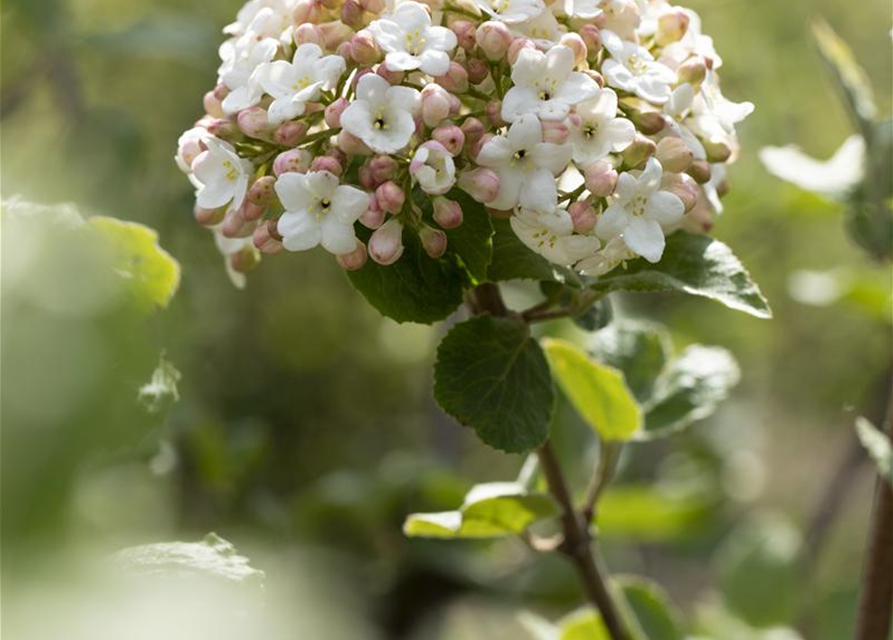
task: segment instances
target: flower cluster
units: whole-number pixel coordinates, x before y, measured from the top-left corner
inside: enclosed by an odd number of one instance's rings
[[[197,188],[196,218],[214,231],[233,271],[245,271],[264,253],[307,250],[321,245],[347,269],[361,268],[368,258],[386,266],[401,259],[406,233],[416,234],[432,259],[447,251],[447,231],[464,223],[459,191],[486,206],[492,215],[506,218],[518,239],[553,263],[597,276],[638,255],[654,263],[663,255],[666,234],[678,229],[709,230],[726,186],[726,166],[738,153],[735,126],[753,110],[751,103],[733,103],[722,96],[717,72],[722,63],[695,12],[658,0],[349,0],[249,0],[225,31],[217,86],[204,97],[205,116],[180,138],[176,160]],[[418,203],[430,200],[426,214]]]

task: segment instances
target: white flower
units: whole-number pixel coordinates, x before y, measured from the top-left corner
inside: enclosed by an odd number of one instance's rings
[[[682,139],[693,153],[694,159],[706,159],[706,151],[703,145],[685,123],[690,116],[695,94],[692,85],[688,83],[684,83],[674,89],[669,99],[663,107],[664,114],[668,116],[665,120],[670,131]]]
[[[247,160],[240,158],[230,144],[213,137],[208,137],[203,141],[207,148],[193,162],[190,178],[197,189],[196,198],[198,206],[205,209],[217,209],[229,204],[229,210],[238,209],[242,204],[247,192],[249,176],[253,169],[252,164]]]
[[[709,180],[701,186],[705,196],[716,214],[719,215],[723,213],[724,208],[721,202],[718,189],[727,178],[728,174],[727,165],[720,163],[714,163],[710,165],[711,171],[711,176]]]
[[[368,28],[372,33],[377,43],[385,53],[385,66],[392,71],[406,71],[418,69],[432,76],[440,76],[446,74],[451,63],[448,53],[457,46],[457,37],[451,30],[441,26],[432,26],[431,18],[425,6],[417,2],[408,1],[399,5],[393,14],[385,15],[371,23]]]
[[[701,86],[701,90],[694,98],[692,105],[692,116],[690,124],[693,131],[703,139],[714,142],[724,142],[735,141],[735,125],[742,121],[754,111],[754,105],[750,102],[735,103],[725,98],[722,94],[715,73],[710,72]]]
[[[536,114],[544,120],[563,120],[573,105],[597,94],[598,86],[595,81],[582,73],[573,71],[574,63],[574,52],[568,47],[560,45],[553,47],[545,54],[537,50],[525,49],[521,51],[512,70],[512,80],[514,85],[506,94],[503,100],[501,114],[503,119],[510,123],[523,114]]]
[[[599,251],[593,255],[580,261],[576,264],[576,268],[585,275],[594,276],[598,276],[603,275],[611,271],[623,262],[637,257],[637,255],[628,248],[621,237],[617,237],[612,239]]]
[[[600,3],[604,16],[604,26],[602,30],[603,35],[607,31],[627,40],[635,40],[637,36],[636,31],[640,23],[640,14],[639,3],[634,0],[604,0]]]
[[[664,104],[671,95],[670,85],[676,81],[676,75],[674,71],[655,60],[649,51],[633,42],[622,40],[615,34],[608,32],[603,32],[605,49],[613,56],[603,62],[602,72],[610,86],[634,93],[644,99],[657,104]]]
[[[722,60],[715,50],[712,38],[702,34],[700,17],[695,11],[685,8],[680,9],[689,17],[689,24],[681,40],[666,45],[661,52],[661,62],[674,69],[695,54],[712,61],[712,68],[717,69],[722,66]]]
[[[178,146],[175,160],[180,170],[187,174],[192,173],[192,165],[195,160],[205,149],[204,143],[207,138],[212,137],[210,133],[203,127],[196,126],[184,132],[178,140]]]
[[[328,251],[336,255],[342,255],[355,251],[357,242],[353,224],[368,208],[371,201],[367,193],[350,186],[340,185],[337,177],[329,172],[321,171],[302,174],[291,172],[283,174],[276,181],[275,190],[286,212],[278,219],[277,230],[282,235],[285,248],[292,251],[308,250],[320,244]]]
[[[540,15],[522,22],[510,25],[512,34],[517,37],[527,37],[534,41],[535,45],[542,50],[547,50],[553,47],[565,32],[566,30],[558,21],[554,14],[550,11],[543,11]]]
[[[275,99],[269,107],[268,118],[270,124],[279,124],[303,114],[307,103],[319,99],[321,90],[333,90],[339,78],[346,69],[346,62],[340,55],[323,56],[321,47],[312,43],[305,43],[298,47],[291,63],[281,60],[261,65],[257,72],[257,80],[264,91]]]
[[[637,177],[628,172],[621,174],[610,205],[599,218],[596,225],[596,234],[605,241],[621,236],[628,247],[651,262],[660,261],[665,245],[664,231],[679,222],[684,213],[684,204],[675,194],[660,190],[662,167],[656,159],[650,158],[644,171]]]
[[[220,50],[223,63],[219,69],[219,79],[230,91],[223,101],[222,106],[226,113],[233,114],[257,104],[263,95],[263,90],[255,73],[259,66],[269,62],[275,57],[279,47],[278,40],[267,38],[257,42],[251,33],[247,33],[235,43],[224,43]]]
[[[512,229],[525,245],[551,262],[563,266],[570,266],[582,259],[592,256],[598,249],[600,245],[599,239],[593,236],[575,235],[573,231],[573,223],[566,209],[557,209],[553,212],[543,213],[523,209],[509,219]]]
[[[443,145],[435,141],[428,141],[417,148],[410,165],[410,173],[420,186],[424,192],[430,195],[441,195],[447,193],[456,182],[456,170],[452,156]]]
[[[579,166],[586,167],[603,158],[611,152],[619,152],[627,148],[635,139],[636,131],[632,122],[624,118],[617,117],[617,94],[608,88],[600,91],[596,97],[587,100],[577,105],[572,121],[575,125],[571,130],[570,139],[574,152],[573,159]]]
[[[600,16],[603,12],[601,6],[602,0],[564,0],[563,9],[567,16],[587,20],[592,20]]]
[[[544,0],[474,0],[475,3],[482,12],[507,24],[518,23],[540,15],[545,9]]]
[[[416,128],[414,114],[418,112],[420,105],[420,93],[408,87],[392,86],[383,78],[374,74],[365,74],[358,82],[355,99],[342,114],[340,120],[343,129],[362,140],[365,144],[378,153],[390,154],[400,150],[408,144]]]
[[[557,202],[557,191],[555,179],[567,166],[574,151],[569,145],[561,145],[543,142],[542,125],[535,115],[524,115],[515,121],[505,136],[494,137],[483,146],[476,160],[479,165],[493,169],[500,178],[499,192],[495,200],[487,204],[494,209],[508,210],[517,206],[543,213],[550,213],[555,210]]]
[[[227,34],[238,37],[249,31],[262,37],[271,37],[286,40],[285,36],[291,25],[291,18],[296,4],[295,0],[249,0],[238,13],[236,21],[225,27],[223,31]]]

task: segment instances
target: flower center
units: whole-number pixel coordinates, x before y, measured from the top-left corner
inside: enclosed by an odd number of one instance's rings
[[[554,248],[557,241],[557,236],[546,228],[542,228],[534,233],[532,237],[536,242],[538,247],[542,248],[546,244],[548,244],[550,248]]]
[[[639,217],[644,215],[647,202],[647,198],[641,196],[637,196],[630,201],[628,206],[630,211],[632,215]]]
[[[635,54],[627,58],[627,66],[630,70],[636,74],[640,74],[645,72],[647,68],[646,61],[639,56]]]
[[[236,180],[238,176],[238,171],[229,159],[223,162],[223,166],[227,171],[225,175],[226,179],[231,182]]]
[[[327,214],[331,208],[331,201],[327,198],[322,198],[315,204],[309,207],[309,212],[314,215],[318,221],[322,219],[323,215]]]
[[[405,50],[412,55],[418,55],[423,52],[426,41],[419,29],[417,29],[412,32],[405,35]]]
[[[380,109],[375,111],[373,122],[373,128],[377,130],[388,130],[389,126],[383,110]]]
[[[590,122],[584,127],[583,132],[584,137],[589,140],[598,135],[599,131],[599,124],[596,122]]]
[[[508,9],[509,5],[509,0],[491,0],[491,6],[494,13],[499,14],[504,12]]]
[[[514,152],[513,157],[509,164],[510,168],[515,168],[519,165],[522,170],[526,170],[532,168],[534,165],[529,153],[526,149],[521,149]]]
[[[311,84],[311,80],[306,76],[301,78],[294,82],[291,86],[292,90],[297,91],[303,90]]]
[[[538,91],[538,99],[545,101],[551,100],[554,94],[558,83],[556,79],[552,78],[547,78],[535,81],[535,85]]]

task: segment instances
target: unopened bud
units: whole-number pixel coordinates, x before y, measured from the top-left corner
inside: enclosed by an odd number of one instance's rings
[[[729,145],[722,141],[704,141],[703,145],[706,152],[708,162],[713,163],[722,163],[728,161],[732,154],[732,150]]]
[[[308,124],[304,121],[290,121],[282,124],[273,132],[273,139],[277,144],[287,147],[295,147],[303,140],[306,135],[308,128]]]
[[[267,111],[260,107],[254,106],[239,112],[237,119],[237,123],[240,130],[248,137],[258,139],[268,139],[271,132],[272,128],[269,122]]]
[[[348,0],[341,6],[341,21],[346,25],[354,29],[360,29],[363,25],[363,17],[364,11],[360,4],[355,0]]]
[[[482,23],[477,29],[475,35],[476,44],[488,59],[495,62],[500,61],[504,58],[509,50],[510,45],[513,43],[514,37],[508,27],[503,22],[494,20]]]
[[[461,226],[464,217],[461,207],[458,202],[446,198],[442,196],[434,197],[433,204],[433,218],[436,223],[444,229],[452,229]]]
[[[709,181],[711,176],[711,169],[709,164],[706,160],[696,159],[686,172],[698,183],[703,184]]]
[[[470,117],[465,119],[460,127],[465,135],[466,142],[473,143],[481,139],[485,131],[485,128],[482,122],[478,118]]]
[[[587,59],[591,62],[595,62],[602,48],[602,39],[600,29],[593,24],[584,24],[579,28],[578,33],[586,47],[587,51]]]
[[[646,101],[635,97],[630,96],[622,99],[621,102],[626,109],[629,117],[636,126],[637,130],[645,135],[653,135],[661,131],[666,125],[663,113],[658,109]]]
[[[450,96],[446,89],[437,84],[428,84],[421,90],[421,113],[423,121],[428,127],[434,127],[450,115],[451,105]]]
[[[267,220],[256,227],[253,234],[253,242],[255,247],[261,252],[265,254],[275,254],[281,252],[284,248],[281,235],[278,233],[277,226],[278,220]]]
[[[377,67],[376,74],[388,81],[392,85],[398,85],[402,83],[405,77],[405,73],[402,71],[393,71],[389,69],[386,64],[382,64]]]
[[[497,197],[500,187],[500,180],[497,174],[490,169],[480,167],[470,171],[466,172],[460,175],[458,181],[458,187],[467,193],[478,202],[485,204],[493,201]]]
[[[703,82],[706,78],[707,66],[706,60],[700,56],[692,56],[682,63],[677,69],[677,75],[680,83],[688,83],[692,85],[697,85]]]
[[[608,161],[604,160],[600,160],[588,166],[584,171],[585,185],[592,195],[598,197],[606,197],[612,194],[616,185],[618,178],[618,173]]]
[[[324,115],[324,119],[328,127],[335,129],[340,128],[340,116],[349,105],[347,99],[343,97],[339,97],[325,108]]]
[[[368,252],[370,257],[377,263],[383,265],[390,265],[397,261],[402,255],[404,248],[402,239],[403,225],[397,218],[391,218],[373,233],[369,241]]]
[[[577,66],[583,63],[587,58],[587,47],[581,36],[576,33],[567,33],[562,35],[559,41],[559,45],[565,46],[571,49],[574,54],[574,65]]]
[[[569,137],[570,129],[565,121],[542,121],[543,141],[547,143],[560,144],[565,143]]]
[[[680,173],[686,171],[691,165],[694,159],[693,153],[688,146],[681,138],[673,137],[665,137],[659,141],[655,152],[655,156],[665,170],[674,173]]]
[[[697,203],[700,197],[700,188],[693,178],[687,174],[683,173],[664,173],[662,179],[661,188],[674,194],[682,201],[686,211],[690,211]]]
[[[241,273],[246,273],[258,265],[260,261],[260,254],[253,246],[247,246],[228,256],[229,263],[234,272]]]
[[[215,86],[213,93],[214,97],[221,102],[229,95],[230,89],[226,85],[221,83]]]
[[[423,248],[427,255],[433,259],[437,259],[443,256],[446,250],[448,242],[446,234],[442,231],[423,224],[419,232],[419,237]]]
[[[236,210],[228,211],[225,216],[221,228],[221,232],[224,237],[229,238],[241,238],[246,237],[252,234],[255,227],[255,223],[245,220],[242,208]]]
[[[209,91],[204,95],[203,102],[203,106],[207,114],[212,116],[215,118],[221,118],[225,117],[225,113],[223,110],[221,101],[216,96],[214,91]]]
[[[322,43],[322,38],[316,26],[312,24],[301,24],[295,28],[294,35],[294,41],[297,46],[308,43],[319,45]]]
[[[452,156],[456,156],[461,152],[465,142],[465,135],[461,128],[455,125],[443,125],[436,128],[432,131],[431,138],[441,144]]]
[[[326,171],[336,176],[340,176],[343,172],[342,165],[333,157],[326,155],[324,156],[316,156],[311,163],[310,170],[314,172],[322,171]]]
[[[372,155],[372,152],[369,148],[362,140],[342,129],[337,136],[337,143],[340,149],[346,154],[350,156],[357,155]]]
[[[208,132],[212,135],[228,142],[232,142],[243,137],[234,121],[227,118],[220,118],[209,121],[207,127]]]
[[[597,214],[595,209],[590,203],[583,201],[572,203],[568,208],[568,212],[573,222],[574,231],[580,234],[589,234],[595,226],[597,219]]]
[[[302,173],[307,173],[313,158],[312,154],[308,150],[302,149],[292,149],[279,154],[275,159],[273,165],[273,171],[276,176],[291,172]]]
[[[536,46],[534,42],[527,38],[515,38],[509,45],[506,55],[509,64],[514,65],[521,51],[525,49],[535,50]]]
[[[345,254],[337,255],[336,259],[339,265],[344,269],[348,271],[354,271],[363,267],[367,261],[368,257],[368,253],[366,247],[361,241],[357,240],[356,248],[352,252]]]
[[[500,100],[493,100],[488,102],[485,108],[485,112],[488,120],[494,128],[499,128],[503,127],[507,124],[501,115],[502,103]]]
[[[473,49],[476,43],[476,37],[474,24],[466,20],[457,20],[449,26],[456,36],[459,47],[469,52]]]
[[[488,63],[482,59],[477,57],[468,57],[465,63],[465,67],[467,71],[469,82],[474,85],[481,84],[488,77],[490,70]]]
[[[378,14],[382,12],[386,7],[386,0],[359,0],[360,5],[365,10],[369,12],[374,14]]]
[[[276,196],[274,188],[276,180],[274,176],[267,175],[262,177],[255,181],[248,191],[247,196],[247,200],[252,203],[258,205],[267,206],[275,200]]]
[[[369,208],[360,216],[359,221],[366,227],[373,230],[378,229],[384,223],[385,213],[381,208],[373,194],[373,197],[371,198]]]
[[[682,9],[676,8],[661,15],[658,19],[657,30],[655,36],[655,40],[661,47],[681,40],[688,28],[690,21],[689,17]]]
[[[197,222],[202,225],[207,227],[214,226],[222,222],[226,213],[226,207],[222,207],[217,209],[205,209],[196,205],[194,209],[194,215]]]
[[[351,58],[357,63],[361,65],[371,65],[380,60],[381,56],[381,52],[379,47],[370,31],[363,29],[353,36],[350,42],[350,50]]]
[[[323,40],[324,48],[331,50],[335,50],[342,42],[348,42],[354,33],[353,29],[345,23],[337,21],[318,24],[317,27]],[[350,3],[354,0],[348,0]]]
[[[605,80],[603,76],[599,72],[592,69],[588,69],[583,72],[585,76],[589,77],[591,79],[597,84],[599,88],[605,88]]]
[[[626,167],[630,169],[640,168],[644,166],[648,159],[653,156],[656,150],[656,144],[651,140],[641,135],[637,134],[631,145],[621,152],[621,156]]]
[[[697,200],[695,205],[682,219],[681,227],[690,233],[701,234],[709,233],[713,229],[715,222],[715,213],[706,198],[702,197]]]
[[[445,89],[450,92],[458,94],[467,92],[469,86],[468,73],[466,69],[456,61],[452,61],[446,74],[435,77],[435,81]]]
[[[293,15],[295,24],[314,23],[318,23],[322,13],[322,4],[317,0],[299,0],[295,7]]]
[[[369,171],[376,187],[381,184],[392,179],[396,175],[398,167],[397,162],[394,158],[388,155],[376,155],[368,161]]]
[[[379,185],[375,192],[377,202],[383,211],[394,214],[399,213],[402,209],[405,203],[406,197],[404,190],[395,183],[390,180]]]
[[[485,133],[478,139],[472,143],[470,145],[468,149],[469,155],[471,159],[476,160],[482,149],[489,141],[493,139],[494,135],[489,133]]]

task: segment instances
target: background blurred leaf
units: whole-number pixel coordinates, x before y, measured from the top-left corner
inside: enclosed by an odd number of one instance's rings
[[[653,323],[647,323],[624,320],[613,324],[595,333],[589,343],[592,356],[607,365],[622,371],[627,384],[640,403],[647,401],[652,394],[654,384],[672,354],[672,345],[669,335],[663,326]]]
[[[98,51],[117,56],[134,56],[154,58],[169,57],[179,62],[187,62],[205,67],[208,51],[216,47],[218,39],[218,31],[206,21],[202,21],[185,14],[173,14],[155,13],[147,18],[133,23],[122,29],[114,31],[98,31],[82,35],[77,43],[91,51]]]
[[[854,187],[860,184],[865,176],[866,151],[865,142],[861,135],[855,134],[847,138],[830,159],[823,161],[817,160],[807,155],[796,145],[788,145],[784,147],[764,147],[759,154],[760,159],[768,171],[778,177],[802,189],[840,201],[844,201]]]
[[[681,614],[672,602],[664,589],[654,582],[642,577],[629,575],[615,576],[613,582],[622,592],[638,623],[644,634],[642,640],[682,640],[684,636],[681,621]]]
[[[692,497],[673,497],[652,486],[627,484],[609,487],[600,499],[595,517],[595,521],[601,534],[607,538],[619,540],[662,541],[678,539],[687,535],[696,535],[699,525],[703,523],[711,507],[711,503],[702,498]]]

